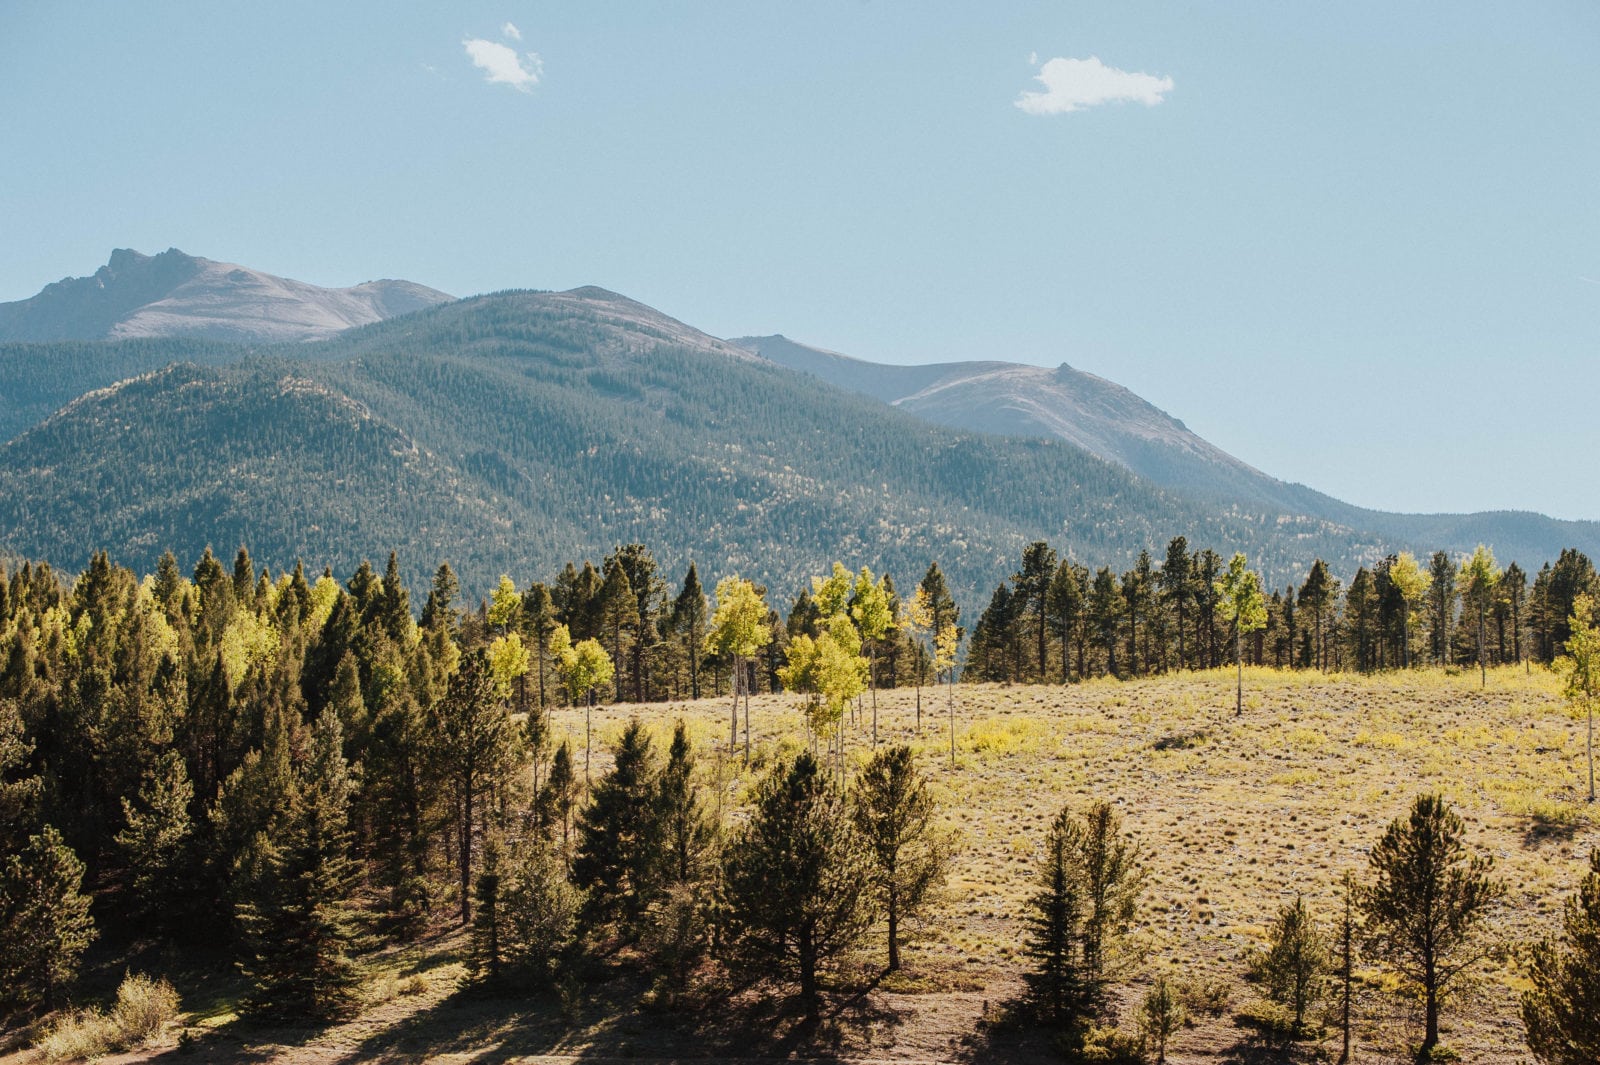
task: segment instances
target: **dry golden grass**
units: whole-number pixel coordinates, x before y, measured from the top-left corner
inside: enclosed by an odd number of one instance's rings
[[[1018,914],[1046,827],[1061,807],[1103,798],[1115,803],[1148,852],[1149,877],[1139,924],[1153,966],[1201,978],[1235,977],[1279,905],[1302,893],[1314,910],[1331,919],[1343,871],[1363,872],[1371,842],[1423,791],[1443,792],[1467,822],[1470,844],[1493,856],[1509,891],[1493,932],[1513,944],[1550,932],[1562,898],[1573,890],[1597,833],[1583,796],[1583,739],[1551,673],[1510,668],[1494,671],[1481,691],[1477,674],[1318,675],[1247,669],[1245,715],[1234,717],[1232,671],[1061,686],[962,685],[956,688],[956,765],[950,766],[945,690],[923,691],[924,728],[917,732],[911,691],[879,693],[879,742],[911,742],[964,841],[947,902],[915,956],[923,967],[959,971],[996,986],[1009,985],[1022,968]],[[1503,1063],[1525,1057],[1515,1003],[1516,967],[1509,962],[1489,967],[1467,1001],[1447,1015],[1447,1041],[1468,1061]],[[596,735],[611,739],[635,712],[665,732],[679,715],[690,722],[702,751],[728,745],[727,705],[705,701],[684,707],[611,707],[596,716]],[[802,721],[785,696],[754,699],[754,762],[759,766],[800,743]],[[1218,1055],[1245,1036],[1228,1018],[1179,1034],[1171,1060]],[[1372,995],[1364,1036],[1373,1051],[1396,1052],[1408,1034],[1403,1010]],[[737,808],[749,775],[723,756],[724,802]],[[848,753],[859,761],[870,749],[870,710],[849,733]],[[580,745],[583,725],[573,712],[557,711],[558,730],[576,725]],[[1254,992],[1242,985],[1234,994],[1235,1006],[1249,1004]]]
[[[1149,876],[1137,933],[1149,951],[1147,969],[1229,989],[1227,1008],[1181,1031],[1168,1049],[1173,1063],[1310,1060],[1263,1048],[1246,1021],[1257,997],[1242,981],[1243,959],[1281,904],[1301,893],[1323,918],[1333,916],[1341,873],[1363,870],[1371,842],[1422,790],[1446,793],[1467,822],[1470,844],[1492,855],[1510,890],[1492,930],[1510,944],[1548,933],[1599,835],[1581,794],[1583,738],[1548,672],[1504,669],[1480,691],[1476,673],[1322,676],[1247,669],[1245,713],[1234,717],[1232,670],[1071,686],[957,686],[955,766],[950,765],[945,689],[924,691],[921,731],[909,689],[878,694],[880,743],[911,742],[964,843],[946,899],[908,955],[908,970],[842,1006],[826,1038],[780,1036],[778,1019],[761,1039],[713,1039],[641,1008],[625,989],[587,995],[579,1017],[452,1000],[464,974],[460,932],[363,959],[372,977],[361,1017],[319,1032],[248,1035],[236,1055],[225,1038],[200,1049],[217,1060],[345,1061],[504,1058],[545,1053],[623,1057],[789,1054],[932,1060],[1053,1061],[1047,1042],[992,1035],[1024,968],[1019,911],[1047,825],[1063,805],[1111,800],[1146,848]],[[592,773],[604,772],[607,746],[635,714],[651,725],[663,746],[680,716],[689,723],[710,787],[730,819],[738,818],[749,786],[772,761],[805,746],[803,719],[788,696],[755,698],[752,765],[728,752],[728,701],[597,708]],[[1468,1063],[1528,1062],[1515,1003],[1516,966],[1498,962],[1445,1016],[1445,1041]],[[1380,991],[1387,979],[1368,965],[1357,1061],[1399,1061],[1414,1030],[1406,1010]],[[584,718],[582,709],[554,712],[555,735],[572,738],[582,766]],[[869,753],[871,709],[848,731],[847,754],[858,762]],[[188,1023],[226,1030],[228,1017],[219,1013]],[[768,1005],[751,999],[758,1027]]]

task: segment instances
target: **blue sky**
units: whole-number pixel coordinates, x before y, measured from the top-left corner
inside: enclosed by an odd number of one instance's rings
[[[92,273],[114,247],[182,250],[332,286],[394,275],[462,294],[514,287],[608,286],[718,335],[771,332],[883,362],[995,358],[1078,366],[1129,386],[1225,449],[1268,471],[1364,505],[1401,510],[1529,509],[1600,520],[1600,5],[1587,3],[1407,5],[837,2],[628,3],[392,5],[343,1],[337,4],[5,4],[0,20],[0,300],[24,298],[55,278]]]

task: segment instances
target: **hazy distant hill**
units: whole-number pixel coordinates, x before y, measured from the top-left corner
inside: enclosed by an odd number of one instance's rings
[[[70,278],[49,285],[32,298],[0,305],[0,341],[38,342],[184,336],[231,341],[299,341],[323,339],[340,331],[449,301],[452,296],[408,281],[380,280],[342,289],[323,288],[239,266],[190,256],[174,248],[153,257],[122,248],[112,252],[109,263],[90,277]]]
[[[1507,511],[1439,515],[1390,513],[1353,506],[1300,484],[1286,483],[1246,464],[1193,433],[1184,424],[1122,386],[1063,364],[1055,369],[998,361],[982,361],[898,366],[874,363],[774,336],[737,338],[732,342],[777,363],[880,400],[935,423],[962,429],[1017,436],[1047,436],[1067,440],[1168,490],[1231,507],[1316,518],[1368,532],[1390,542],[1430,550],[1470,551],[1478,542],[1492,545],[1502,559],[1551,559],[1564,546],[1577,546],[1593,555],[1600,549],[1600,523],[1561,521],[1536,513]]]
[[[525,581],[573,557],[594,557],[634,539],[652,545],[675,578],[692,557],[708,575],[740,570],[787,596],[835,557],[886,568],[904,584],[937,558],[970,602],[1011,571],[1025,543],[1043,537],[1087,561],[1126,566],[1142,546],[1160,547],[1174,534],[1225,552],[1241,548],[1285,579],[1319,554],[1345,569],[1382,546],[1328,522],[1255,518],[1173,497],[1063,441],[1014,439],[953,431],[784,369],[602,289],[563,293],[508,293],[460,301],[284,352],[315,352],[317,361],[255,358],[225,369],[178,365],[81,398],[0,448],[0,546],[77,567],[95,546],[143,568],[168,546],[191,558],[208,543],[228,554],[242,541],[275,567],[303,557],[349,568],[359,557],[396,547],[413,578],[447,557],[479,591],[504,570]]]

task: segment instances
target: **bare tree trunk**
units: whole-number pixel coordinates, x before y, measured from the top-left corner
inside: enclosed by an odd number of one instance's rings
[[[473,789],[470,773],[465,781],[461,826],[460,855],[461,904],[460,910],[462,924],[470,922],[471,910],[470,875],[473,813]]]
[[[1236,676],[1237,680],[1236,693],[1236,717],[1242,717],[1242,667],[1241,632],[1237,623],[1235,627],[1236,643]]]
[[[949,722],[950,754],[951,766],[953,769],[956,764],[953,698],[953,668],[947,676],[947,703]]]
[[[1480,619],[1478,629],[1478,655],[1480,666],[1480,688],[1486,688],[1485,636],[1485,613],[1480,607]]]
[[[871,690],[872,712],[872,743],[874,752],[878,745],[878,711],[876,699],[875,674],[875,648],[869,650],[869,686]]]
[[[736,655],[733,660],[730,678],[730,685],[733,690],[733,700],[729,752],[737,748],[740,685],[741,685],[739,660]]]

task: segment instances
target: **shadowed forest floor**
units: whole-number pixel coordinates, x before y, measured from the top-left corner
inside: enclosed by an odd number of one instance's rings
[[[1131,1028],[1134,1002],[1155,972],[1229,986],[1228,1002],[1215,1016],[1197,1016],[1168,1046],[1174,1063],[1332,1061],[1339,1051],[1334,1035],[1290,1050],[1267,1044],[1250,1018],[1259,998],[1243,979],[1244,959],[1280,906],[1301,893],[1321,920],[1331,923],[1343,871],[1364,872],[1368,848],[1420,791],[1443,791],[1467,822],[1470,845],[1492,856],[1508,890],[1492,932],[1510,947],[1556,931],[1561,901],[1573,891],[1599,833],[1584,802],[1583,724],[1568,716],[1553,675],[1509,668],[1492,672],[1483,691],[1476,672],[1325,676],[1246,670],[1245,714],[1234,717],[1232,671],[1060,686],[958,686],[955,691],[956,758],[951,766],[946,690],[924,690],[920,732],[911,689],[878,694],[879,742],[911,742],[963,844],[947,894],[907,955],[907,971],[880,980],[881,943],[833,974],[824,1016],[809,1025],[788,1005],[784,986],[710,984],[687,1009],[674,1012],[642,1005],[645,983],[625,966],[595,969],[573,998],[486,996],[463,990],[465,935],[445,926],[416,943],[369,955],[364,1010],[349,1021],[318,1029],[269,1029],[243,1025],[232,1012],[241,987],[226,971],[175,974],[193,1043],[110,1060],[347,1062],[579,1060],[824,1058],[897,1061],[1059,1061],[1048,1035],[1029,1032],[1009,1020],[1023,972],[1021,907],[1047,826],[1062,805],[1107,799],[1143,844],[1149,876],[1138,917],[1146,974],[1127,989],[1120,1019]],[[749,785],[774,758],[805,746],[802,719],[789,696],[754,698],[752,765],[728,754],[728,700],[596,709],[592,774],[604,771],[607,745],[635,713],[656,727],[662,746],[679,716],[690,723],[711,792],[735,818]],[[1466,1063],[1529,1062],[1516,1005],[1519,969],[1508,954],[1446,1008],[1443,1039]],[[1371,965],[1364,967],[1356,1061],[1401,1061],[1418,1028],[1410,1009],[1383,990],[1387,979]],[[847,740],[847,756],[864,757],[871,745],[871,699]],[[583,711],[556,710],[555,728],[583,751]],[[113,989],[127,958],[103,962],[104,986]],[[0,1061],[13,1065],[39,1056],[0,1045]]]

